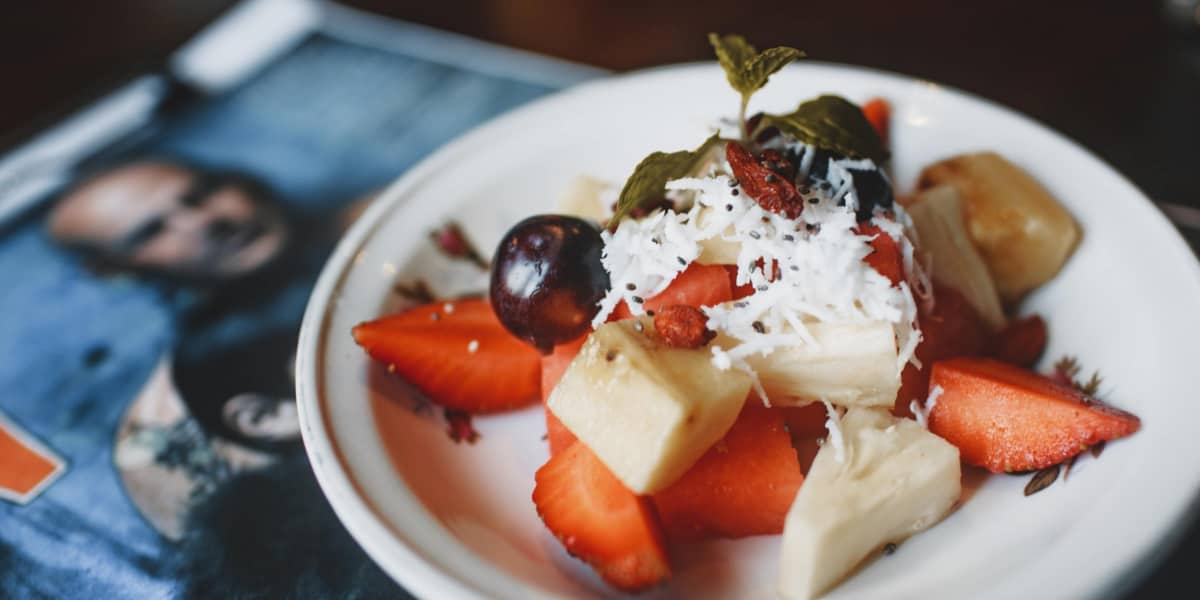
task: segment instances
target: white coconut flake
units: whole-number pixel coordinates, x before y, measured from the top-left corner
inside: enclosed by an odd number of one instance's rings
[[[909,407],[917,422],[923,427],[928,428],[928,418],[936,405],[939,398],[945,392],[941,385],[935,385],[930,391],[929,395],[922,407],[916,400],[911,401]]]
[[[612,233],[604,232],[603,264],[613,286],[600,302],[593,326],[600,326],[623,300],[635,316],[645,313],[640,300],[657,295],[700,254],[706,239],[737,243],[736,284],[753,286],[755,292],[737,302],[704,308],[709,328],[734,339],[738,345],[726,348],[713,347],[713,362],[718,368],[750,371],[743,360],[756,354],[765,356],[780,348],[815,344],[806,322],[861,323],[884,320],[893,326],[898,350],[897,377],[907,364],[916,362],[915,350],[921,339],[917,321],[919,312],[913,289],[928,291],[927,279],[914,257],[909,216],[896,206],[896,221],[878,216],[871,221],[895,240],[901,250],[907,280],[896,286],[862,260],[873,251],[869,243],[874,236],[858,234],[852,170],[876,168],[870,160],[839,159],[830,161],[825,186],[816,186],[805,194],[805,208],[796,220],[763,209],[727,176],[728,167],[719,161],[711,176],[676,179],[667,184],[668,195],[693,198],[688,209],[658,211],[642,219],[624,219]],[[802,172],[811,168],[815,150],[802,144],[793,149]]]
[[[841,415],[837,410],[828,400],[822,399],[824,405],[827,413],[827,418],[825,424],[829,432],[828,440],[833,446],[835,454],[835,458],[838,463],[844,463],[845,457],[845,450],[843,434],[840,428],[840,423]]]

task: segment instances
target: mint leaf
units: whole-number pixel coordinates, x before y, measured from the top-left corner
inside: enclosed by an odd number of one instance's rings
[[[667,181],[688,176],[700,167],[711,151],[722,141],[718,134],[714,134],[694,151],[654,152],[641,161],[627,180],[619,196],[615,213],[609,222],[615,224],[632,211],[648,202],[662,199]]]
[[[781,46],[772,48],[760,53],[740,35],[732,35],[720,36],[714,33],[709,33],[709,40],[731,86],[742,96],[739,120],[744,125],[746,107],[752,94],[764,87],[770,76],[805,54],[801,51],[793,48]]]
[[[881,165],[887,158],[888,154],[881,139],[863,113],[860,107],[839,96],[824,95],[815,99],[804,102],[794,112],[784,115],[764,114],[751,138],[766,128],[775,127],[784,133],[802,142],[821,148],[856,158],[868,158]]]

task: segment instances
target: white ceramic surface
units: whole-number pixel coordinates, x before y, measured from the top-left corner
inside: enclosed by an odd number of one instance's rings
[[[373,366],[351,340],[350,327],[387,311],[395,282],[425,277],[443,294],[480,283],[460,266],[449,265],[428,249],[426,232],[449,218],[458,219],[480,247],[490,251],[507,227],[528,214],[551,211],[570,177],[582,173],[620,181],[647,152],[694,147],[717,118],[733,115],[738,100],[714,64],[659,69],[582,85],[505,115],[440,150],[391,186],[346,236],[323,271],[304,319],[297,364],[298,393],[306,446],[321,485],[339,516],[373,559],[410,591],[427,598],[580,596],[612,594],[584,566],[568,557],[540,524],[530,500],[534,471],[547,457],[540,407],[475,421],[483,439],[474,446],[452,444],[438,419],[409,411],[405,388]],[[1081,459],[1068,479],[1029,499],[1020,492],[1028,477],[970,475],[967,482],[974,489],[960,510],[889,557],[878,559],[827,596],[834,598],[1067,598],[1111,596],[1135,581],[1183,530],[1200,486],[1200,402],[1196,402],[1196,340],[1200,334],[1200,268],[1181,238],[1135,187],[1084,149],[1025,117],[961,92],[890,74],[803,62],[775,76],[750,107],[781,112],[818,93],[833,92],[858,101],[881,95],[894,104],[892,143],[898,188],[908,190],[923,164],[958,152],[989,149],[1002,153],[1044,183],[1078,217],[1085,239],[1060,276],[1031,296],[1022,310],[1046,315],[1051,330],[1047,358],[1072,353],[1105,376],[1104,390],[1113,403],[1141,415],[1144,429],[1130,439],[1111,444],[1100,460]],[[675,579],[650,597],[772,597],[779,542],[774,536],[694,546],[674,553]],[[377,421],[386,422],[397,462],[390,461]]]

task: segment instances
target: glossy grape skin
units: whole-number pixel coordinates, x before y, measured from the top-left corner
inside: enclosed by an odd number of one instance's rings
[[[601,263],[603,244],[598,227],[582,219],[559,215],[537,215],[519,222],[504,235],[493,257],[490,287],[491,306],[501,323],[512,333],[545,353],[552,351],[554,345],[576,339],[590,328],[591,320],[598,311],[598,303],[610,286],[609,278]]]

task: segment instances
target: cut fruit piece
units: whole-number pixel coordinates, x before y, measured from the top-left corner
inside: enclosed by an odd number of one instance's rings
[[[935,284],[935,303],[932,313],[923,315],[920,320],[922,339],[916,350],[916,356],[923,366],[920,370],[911,364],[907,365],[901,377],[902,382],[893,413],[898,416],[911,417],[910,403],[914,400],[922,402],[927,397],[929,388],[929,375],[933,364],[937,361],[951,358],[980,356],[986,354],[991,338],[986,325],[967,301],[953,288]]]
[[[1011,321],[1007,327],[996,335],[992,342],[990,353],[992,357],[1007,363],[1026,368],[1032,368],[1044,352],[1048,340],[1047,328],[1043,319],[1037,314],[1017,320]]]
[[[551,354],[542,355],[541,388],[543,405],[569,365],[579,351],[588,336],[582,336],[576,340],[555,346]],[[551,455],[555,455],[569,447],[577,439],[553,414],[549,409],[543,406],[545,415],[547,439]]]
[[[803,480],[796,452],[779,413],[752,398],[747,401],[737,420],[724,437],[705,453],[681,478],[653,497],[667,537],[671,542],[689,542],[715,538],[736,538],[754,535],[777,534],[782,532],[785,517]]]
[[[696,260],[697,263],[708,265],[733,265],[737,263],[741,248],[740,241],[722,239],[722,234],[734,238],[734,228],[730,226],[720,234],[700,241],[700,253]],[[716,209],[710,206],[701,209],[697,216],[697,225],[703,229],[709,224]]]
[[[772,407],[781,417],[788,428],[793,438],[821,438],[827,435],[826,421],[828,414],[823,404],[816,403],[797,407]]]
[[[557,455],[576,442],[577,438],[557,418],[548,407],[543,406],[546,425],[548,448],[551,456]]]
[[[766,356],[756,353],[746,357],[745,361],[758,376],[773,406],[797,406],[826,400],[842,406],[892,406],[901,382],[897,370],[898,354],[893,327],[888,323],[880,321],[863,323],[807,323],[806,327],[817,343],[776,349]],[[719,335],[713,343],[727,350],[739,344],[733,338]]]
[[[596,453],[625,485],[639,494],[655,493],[674,482],[726,433],[736,419],[751,385],[749,375],[734,371],[718,371],[712,364],[709,348],[681,349],[666,347],[654,331],[650,319],[628,320],[606,323],[594,331],[548,398],[547,405],[570,431]]]
[[[693,263],[675,277],[664,291],[650,298],[646,298],[642,308],[646,310],[656,310],[664,306],[675,305],[683,305],[696,307],[716,305],[733,299],[733,292],[728,273],[725,267],[718,265],[704,265]],[[633,316],[627,305],[623,302],[616,307],[610,320],[618,320],[627,319]]]
[[[873,98],[861,106],[863,114],[870,123],[872,127],[879,136],[885,147],[888,145],[889,137],[891,110],[890,104],[885,100],[881,98]]]
[[[671,572],[661,530],[649,498],[640,498],[624,487],[585,445],[577,442],[552,458],[536,472],[532,498],[539,515],[547,527],[572,555],[588,563],[606,582],[623,591],[634,592],[646,589],[669,579]]]
[[[956,156],[926,167],[918,180],[918,189],[949,185],[957,189],[963,196],[965,219],[970,238],[981,253],[1005,302],[1014,303],[1029,291],[1052,278],[1071,255],[1081,235],[1078,225],[1064,207],[1027,173],[994,152],[983,152]]]
[[[537,351],[509,333],[497,319],[487,301],[474,299],[423,305],[397,314],[355,326],[352,331],[353,338],[374,359],[384,364],[438,404],[472,413],[498,412],[537,402],[540,386],[540,357]]]
[[[597,223],[604,223],[612,214],[608,204],[604,200],[605,196],[610,195],[614,201],[617,195],[613,185],[607,182],[585,175],[581,175],[573,178],[559,201],[559,214],[574,216]]]
[[[1003,328],[1006,321],[997,290],[987,265],[971,240],[964,220],[961,194],[951,185],[924,190],[907,210],[914,224],[922,253],[932,257],[932,276],[934,280],[961,293],[990,327],[995,330]]]
[[[991,337],[986,323],[966,298],[955,289],[935,283],[935,305],[931,314],[922,316],[920,321],[923,337],[922,343],[918,350],[918,357],[926,366],[938,360],[966,356],[978,356],[987,352]]]
[[[1059,384],[1045,376],[995,360],[980,358],[960,358],[935,363],[929,385],[942,387],[943,391],[929,415],[929,429],[959,448],[964,462],[996,472],[1007,472],[1039,470],[1062,462],[1097,443],[1130,435],[1140,429],[1140,420],[1134,415],[1085,396],[1071,387]]]
[[[820,595],[845,577],[869,555],[889,543],[897,543],[941,520],[958,500],[961,492],[961,473],[957,449],[910,420],[896,418],[879,409],[850,408],[840,422],[844,448],[844,463],[838,460],[835,444],[827,442],[821,447],[788,514],[782,540],[779,586],[780,596],[791,599],[809,599]]]
[[[905,274],[902,255],[896,240],[875,225],[865,222],[857,226],[857,234],[865,236],[875,236],[869,243],[873,250],[871,254],[867,255],[863,260],[880,274],[888,278],[895,286],[905,279]]]

